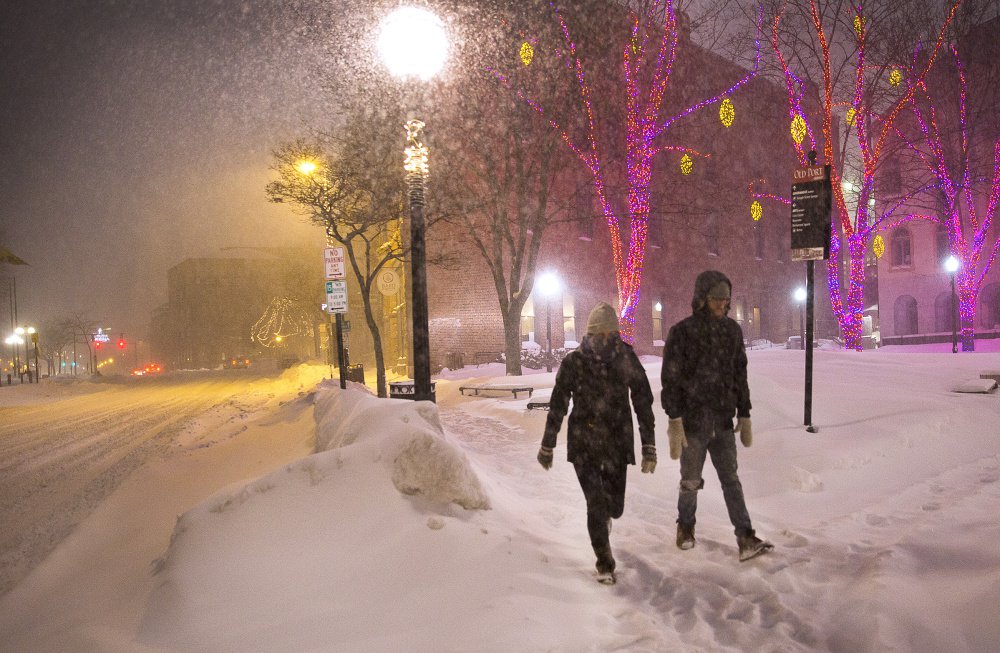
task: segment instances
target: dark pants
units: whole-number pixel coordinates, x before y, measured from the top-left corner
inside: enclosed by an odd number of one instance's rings
[[[611,553],[609,535],[609,519],[618,518],[623,514],[627,474],[627,464],[608,463],[594,464],[582,462],[575,462],[574,467],[587,504],[587,526],[592,546],[597,557],[597,569],[602,572],[615,570],[615,562]]]
[[[717,426],[714,432],[704,433],[686,433],[687,445],[683,448],[680,460],[681,470],[681,478],[678,505],[678,523],[687,526],[694,526],[697,503],[697,492],[705,486],[702,474],[706,456],[710,456],[720,481],[730,520],[734,527],[737,536],[744,535],[752,531],[751,521],[746,507],[741,483],[737,474],[737,455],[734,432],[731,419]]]

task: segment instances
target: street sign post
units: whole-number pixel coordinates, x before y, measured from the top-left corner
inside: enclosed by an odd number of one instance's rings
[[[346,390],[346,371],[349,364],[348,355],[344,342],[343,315],[348,311],[348,299],[346,283],[345,247],[326,247],[324,251],[325,284],[327,312],[335,315],[335,333],[338,356],[340,387]]]
[[[804,424],[811,434],[818,430],[811,424],[812,398],[814,319],[814,260],[828,260],[831,232],[832,188],[829,165],[815,166],[816,153],[812,150],[809,154],[809,166],[795,169],[792,180],[791,235],[792,261],[807,261],[805,353]]]

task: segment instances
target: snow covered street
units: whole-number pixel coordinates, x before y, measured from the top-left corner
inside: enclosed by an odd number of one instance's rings
[[[459,384],[503,378],[500,366],[469,367],[438,379],[439,406],[379,398],[319,381],[325,369],[303,367],[278,379],[193,377],[167,383],[161,392],[179,401],[140,444],[115,446],[122,459],[138,447],[142,458],[40,564],[0,600],[0,650],[34,651],[748,651],[992,651],[1000,633],[992,612],[1000,597],[1000,526],[994,516],[1000,493],[1000,394],[958,395],[953,387],[1000,363],[1000,355],[817,352],[814,422],[820,433],[808,434],[801,425],[802,352],[783,350],[750,351],[755,443],[738,458],[748,506],[758,531],[777,545],[771,554],[740,564],[715,474],[708,470],[699,500],[697,547],[681,552],[674,545],[678,464],[667,457],[662,410],[656,412],[661,459],[653,476],[630,469],[625,513],[611,531],[620,582],[611,588],[595,583],[582,496],[560,435],[553,469],[546,472],[534,462],[546,413],[526,410],[527,399],[462,397]],[[63,434],[89,419],[75,403],[95,397],[89,384],[75,384],[58,396],[0,394],[0,409],[27,434],[43,406]],[[122,399],[106,430],[155,411],[153,387]],[[517,379],[545,392],[555,376],[539,372]],[[660,359],[643,360],[656,393]],[[72,505],[72,482],[52,505]],[[21,488],[8,470],[0,481]]]

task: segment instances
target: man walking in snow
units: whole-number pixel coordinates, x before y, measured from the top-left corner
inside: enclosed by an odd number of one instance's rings
[[[676,544],[682,551],[695,546],[694,526],[698,491],[705,486],[702,474],[706,456],[710,456],[719,478],[730,520],[734,527],[741,561],[747,560],[768,550],[774,546],[757,538],[751,523],[737,471],[736,432],[745,448],[751,446],[752,438],[750,415],[751,406],[747,376],[747,360],[740,326],[728,316],[732,288],[730,280],[721,272],[711,270],[702,273],[696,278],[691,315],[670,328],[664,347],[662,373],[662,405],[669,418],[668,431],[671,459],[680,458],[681,476],[679,495]],[[734,431],[733,416],[738,420]]]
[[[573,408],[569,416],[567,436],[567,460],[573,464],[586,501],[588,531],[597,562],[598,580],[608,584],[615,583],[615,562],[610,545],[610,521],[623,515],[627,465],[636,463],[629,393],[638,421],[642,450],[642,473],[653,473],[656,465],[653,398],[645,371],[631,346],[621,340],[617,314],[609,304],[603,302],[598,304],[589,316],[586,335],[578,348],[566,356],[559,369],[551,396],[543,440],[537,458],[545,470],[551,469],[558,434],[572,398]]]

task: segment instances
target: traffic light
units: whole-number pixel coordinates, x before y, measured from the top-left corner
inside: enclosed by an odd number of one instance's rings
[[[124,338],[120,338],[117,343],[119,349],[124,349],[126,345]]]
[[[97,341],[94,343],[97,350],[101,349],[103,344],[101,341]]]

